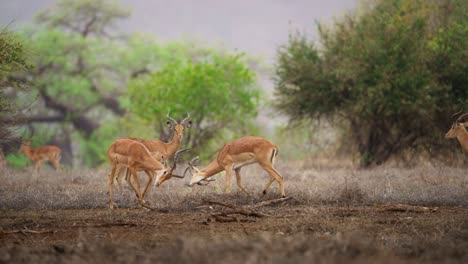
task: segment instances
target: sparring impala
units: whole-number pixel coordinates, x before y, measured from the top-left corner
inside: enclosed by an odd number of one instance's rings
[[[277,170],[273,166],[274,161],[278,153],[278,149],[276,145],[263,138],[250,136],[246,136],[225,144],[219,152],[216,158],[206,167],[200,170],[193,163],[197,158],[193,159],[189,164],[189,169],[195,171],[192,176],[189,187],[207,180],[211,177],[222,171],[226,171],[226,182],[224,191],[229,193],[232,169],[235,173],[238,187],[243,191],[248,194],[241,182],[241,168],[251,164],[258,163],[268,174],[270,178],[263,191],[263,196],[274,181],[278,182],[281,195],[285,197],[283,178]],[[166,177],[162,176],[163,179],[160,184],[164,181]]]
[[[107,152],[111,168],[111,172],[108,176],[108,183],[110,199],[110,208],[113,209],[113,202],[114,180],[118,167],[126,167],[137,184],[136,188],[129,179],[128,182],[134,191],[141,205],[145,203],[144,198],[149,186],[150,186],[154,179],[154,171],[162,171],[163,175],[169,174],[170,175],[176,167],[175,164],[177,161],[178,154],[186,150],[180,150],[175,153],[174,164],[172,169],[167,170],[164,164],[154,157],[142,143],[129,139],[119,139],[112,143]],[[149,179],[142,194],[141,192],[139,180],[137,176],[137,171],[144,171]]]
[[[35,163],[35,172],[38,173],[41,168],[41,163],[44,161],[49,161],[54,167],[57,171],[60,170],[60,166],[59,162],[61,157],[61,150],[58,146],[49,145],[36,148],[32,148],[30,145],[30,141],[23,141],[17,153],[23,153],[31,160]]]
[[[163,163],[167,160],[171,159],[179,148],[181,143],[183,139],[184,130],[191,127],[192,123],[189,119],[191,118],[188,112],[187,115],[182,121],[178,122],[174,119],[170,117],[169,112],[166,116],[168,120],[167,125],[169,129],[173,130],[173,136],[171,140],[167,143],[160,140],[148,140],[136,138],[129,138],[143,144],[150,152],[156,159]],[[121,192],[123,191],[121,183],[121,175],[126,175],[126,180],[129,181],[129,174],[128,170],[122,173],[120,166],[117,170],[117,180]],[[166,176],[172,175],[171,173]],[[160,174],[157,178],[159,178]]]
[[[463,122],[464,117],[468,116],[467,112],[456,119],[452,125],[452,126],[445,136],[447,138],[457,138],[457,139],[461,145],[464,151],[464,152],[468,153],[468,132],[465,127],[466,123]],[[452,116],[452,117],[456,117],[457,115],[461,113],[461,111]]]

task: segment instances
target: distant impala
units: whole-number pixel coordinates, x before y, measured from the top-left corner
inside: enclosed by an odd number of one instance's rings
[[[30,145],[30,141],[23,141],[18,151],[19,153],[23,153],[31,160],[35,163],[35,172],[38,173],[41,168],[41,163],[44,161],[50,161],[53,166],[54,166],[56,170],[60,170],[60,166],[59,162],[61,157],[61,150],[58,146],[49,145],[36,148],[32,148]]]

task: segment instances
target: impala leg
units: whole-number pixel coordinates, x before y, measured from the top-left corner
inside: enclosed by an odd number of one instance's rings
[[[110,198],[109,203],[110,209],[114,209],[113,198],[114,185],[113,181],[115,174],[116,170],[116,166],[113,166],[111,172],[108,176],[108,182],[109,194]]]
[[[275,180],[275,178],[270,176],[269,179],[269,180],[266,185],[264,189],[263,190],[262,195],[260,197],[264,196],[267,192],[267,191],[270,186]]]
[[[56,170],[56,171],[60,171],[60,165],[57,159],[53,159],[52,158],[51,163],[54,167]]]
[[[141,198],[140,185],[138,177],[137,172],[133,169],[128,168],[128,170],[130,174],[129,179],[128,177],[128,182],[131,187],[134,191],[137,198],[138,199],[140,200]],[[137,184],[137,186],[135,187],[132,182],[131,179],[134,178]]]
[[[271,176],[270,180],[271,182],[272,178],[278,182],[279,186],[280,192],[283,198],[286,197],[285,194],[284,187],[283,178],[279,173],[279,172],[274,169],[271,164],[260,164],[265,171]],[[265,188],[264,193],[265,195],[267,188]],[[270,183],[266,186],[269,187]]]
[[[39,173],[39,172],[41,168],[41,161],[37,161],[35,164],[35,170],[34,171],[35,173]]]
[[[250,195],[243,186],[241,180],[241,173],[240,175],[241,168],[239,167],[234,170],[236,175],[236,179],[237,185],[240,189],[248,195]]]
[[[232,168],[232,164],[225,166],[226,178],[226,180],[224,192],[227,193],[231,192],[230,191],[231,179]]]
[[[127,174],[128,170],[127,169],[122,167],[123,166],[118,166],[117,169],[117,173],[116,171],[117,176],[116,178],[119,188],[120,193],[123,193],[122,178],[123,175],[122,170],[125,170],[125,174]]]
[[[146,194],[147,190],[148,192],[149,185],[150,187],[153,181],[154,175],[155,174],[151,171],[147,170],[145,170],[145,173],[148,175],[149,179],[143,192],[142,196],[140,200],[140,203],[145,203],[144,198]]]

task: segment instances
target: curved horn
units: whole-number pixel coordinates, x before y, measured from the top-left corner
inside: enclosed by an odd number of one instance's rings
[[[169,110],[166,116],[168,120],[175,124],[178,124],[178,122],[172,118],[171,118],[169,114],[170,114],[170,112]]]
[[[460,111],[455,113],[455,114],[452,115],[452,119],[455,119],[456,117],[457,116],[463,112],[463,109],[461,110]]]
[[[180,123],[180,124],[185,125],[185,123],[190,119],[190,115],[187,111],[186,114],[187,112],[187,117],[184,118]]]
[[[175,153],[174,158],[173,166],[167,174],[172,174],[172,177],[180,178],[184,178],[185,177],[185,173],[184,176],[177,175],[173,174],[173,172],[176,168],[179,157],[179,154],[184,152],[190,150],[190,148],[186,148],[186,149],[179,150]]]
[[[188,166],[185,170],[183,174],[182,178],[185,177],[185,176],[188,170],[189,171],[190,171],[191,174],[193,174],[193,172],[190,166]]]
[[[466,116],[468,116],[468,113],[466,113],[464,114],[459,117],[458,117],[456,121],[459,122]]]
[[[194,166],[199,160],[199,156],[197,156],[191,160],[188,164],[190,165],[190,167]]]

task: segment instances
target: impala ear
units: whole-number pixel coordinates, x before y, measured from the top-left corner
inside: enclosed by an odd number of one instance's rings
[[[188,121],[186,125],[187,128],[190,128],[192,125],[192,121]]]
[[[168,121],[167,122],[166,124],[168,128],[172,128],[173,126],[172,127],[172,122]]]

